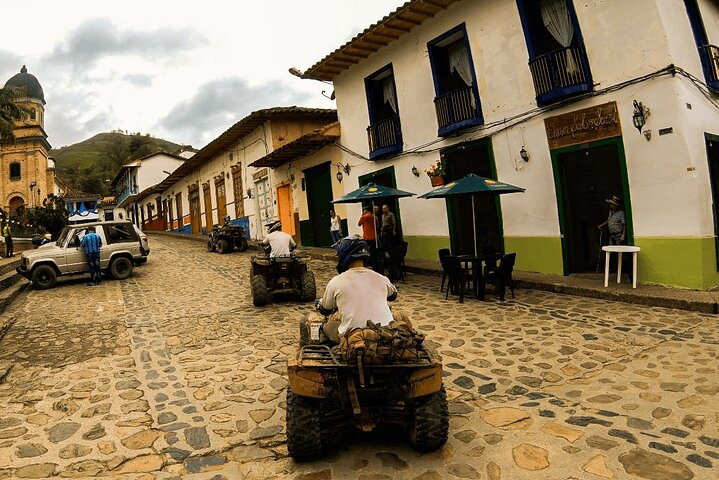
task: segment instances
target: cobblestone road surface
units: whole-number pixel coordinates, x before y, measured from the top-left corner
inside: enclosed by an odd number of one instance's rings
[[[297,322],[312,306],[286,302],[263,308],[252,307],[248,286],[249,254],[209,254],[200,243],[153,236],[151,260],[128,281],[109,281],[90,289],[82,278],[63,282],[50,291],[30,290],[3,314],[14,323],[0,342],[0,362],[13,367],[0,386],[0,478],[88,477],[165,478],[429,479],[452,478],[512,479],[719,479],[719,330],[716,316],[637,306],[524,290],[505,303],[445,300],[437,278],[413,276],[399,286],[400,296],[395,306],[410,314],[415,324],[443,356],[451,417],[449,443],[438,452],[421,455],[411,450],[402,432],[386,431],[364,437],[358,436],[321,461],[299,465],[287,457],[284,426],[285,360],[295,352]],[[320,293],[333,273],[333,264],[313,261]]]

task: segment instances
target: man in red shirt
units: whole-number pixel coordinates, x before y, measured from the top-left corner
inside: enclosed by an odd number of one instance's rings
[[[374,223],[376,218],[371,212],[369,207],[365,207],[361,216],[358,222],[358,226],[362,226],[363,238],[369,245],[369,241],[372,241],[372,245],[374,244],[376,232],[375,233],[376,224]]]

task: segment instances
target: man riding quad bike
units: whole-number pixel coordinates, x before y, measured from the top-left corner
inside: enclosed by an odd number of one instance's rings
[[[207,250],[210,252],[216,251],[223,254],[233,251],[235,247],[241,252],[248,250],[248,242],[244,230],[241,226],[230,224],[230,217],[225,215],[222,226],[215,226],[213,230],[209,233],[209,238],[207,244]]]
[[[281,230],[281,222],[278,221],[268,225],[268,235],[259,244],[265,248],[265,255],[253,256],[251,266],[251,285],[254,306],[263,306],[270,302],[272,297],[278,295],[293,295],[298,297],[303,301],[314,301],[316,297],[316,286],[314,274],[308,270],[309,257],[296,255],[290,252],[297,247],[291,236]]]
[[[317,459],[352,426],[364,432],[369,432],[379,425],[391,424],[407,430],[413,447],[422,452],[436,450],[445,444],[448,436],[448,405],[442,379],[442,363],[434,352],[422,344],[423,336],[415,331],[406,316],[391,312],[387,302],[396,299],[397,290],[386,277],[364,267],[364,260],[370,257],[367,244],[357,237],[346,237],[336,244],[339,274],[329,282],[324,296],[317,304],[319,312],[311,314],[300,323],[300,349],[297,355],[287,360],[288,379],[286,421],[288,454],[299,461]]]

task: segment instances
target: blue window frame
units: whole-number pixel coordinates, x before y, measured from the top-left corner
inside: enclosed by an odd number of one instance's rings
[[[715,45],[710,44],[702,18],[700,9],[696,0],[685,0],[685,4],[698,51],[705,79],[710,88],[719,91],[719,47]]]
[[[402,151],[403,145],[399,109],[392,65],[389,64],[366,78],[365,83],[369,114],[369,120],[370,124],[367,129],[370,155],[370,159],[377,159],[387,157]]]
[[[565,98],[591,91],[594,86],[581,32],[572,0],[516,0],[529,54],[529,66],[533,79],[538,105],[547,105]],[[541,5],[544,1],[548,6],[551,1],[557,2],[552,31],[545,26]],[[565,10],[567,18],[555,14]]]
[[[436,96],[434,100],[438,124],[438,135],[443,136],[451,134],[468,127],[483,124],[483,119],[474,66],[464,23],[428,43],[429,58],[432,71]]]

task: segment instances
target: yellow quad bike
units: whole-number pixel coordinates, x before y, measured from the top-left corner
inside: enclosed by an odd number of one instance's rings
[[[301,347],[297,355],[288,359],[287,367],[289,380],[287,392],[286,426],[289,455],[299,462],[317,459],[348,430],[353,427],[368,433],[381,424],[395,425],[408,431],[410,441],[416,450],[426,452],[436,450],[446,443],[448,436],[449,415],[446,394],[442,381],[442,364],[434,352],[427,347],[420,347],[418,361],[382,364],[363,365],[360,359],[355,365],[345,362],[338,348],[318,343],[319,334],[310,331],[313,325],[302,322],[300,326]]]

